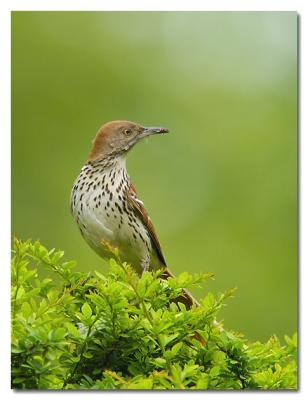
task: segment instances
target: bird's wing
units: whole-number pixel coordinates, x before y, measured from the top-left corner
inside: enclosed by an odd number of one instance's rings
[[[162,251],[159,241],[155,232],[154,227],[142,202],[138,198],[134,187],[131,183],[126,193],[126,196],[129,204],[141,220],[144,225],[148,231],[154,247],[161,262],[164,267],[167,267]],[[177,302],[181,302],[185,304],[187,308],[191,308],[193,304],[200,305],[189,292],[185,289],[183,289],[183,293],[178,298],[173,301]],[[162,279],[174,278],[174,274],[170,270],[169,268],[165,268],[162,274]]]
[[[166,266],[166,262],[164,258],[160,244],[153,225],[143,204],[143,202],[138,199],[134,186],[131,183],[126,193],[126,198],[127,196],[128,203],[141,220],[144,225],[147,229],[154,247],[156,251],[157,255],[163,266]]]

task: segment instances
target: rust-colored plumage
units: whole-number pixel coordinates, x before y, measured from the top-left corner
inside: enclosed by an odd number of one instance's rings
[[[162,252],[161,246],[159,242],[158,238],[155,232],[153,224],[142,202],[138,199],[137,194],[135,188],[131,182],[129,189],[126,193],[127,198],[129,203],[133,208],[140,218],[147,229],[151,238],[154,247],[161,262],[162,266],[167,266],[165,259]]]
[[[97,133],[93,141],[93,145],[87,161],[93,161],[105,155],[112,153],[116,148],[117,142],[122,137],[118,134],[126,130],[142,132],[144,128],[142,126],[129,121],[116,120],[107,123],[102,126]]]

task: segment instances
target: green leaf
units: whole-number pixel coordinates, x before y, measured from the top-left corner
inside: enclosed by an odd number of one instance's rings
[[[186,272],[182,272],[178,277],[178,281],[180,285],[186,285],[189,281],[189,279],[190,281],[188,272],[184,271]]]
[[[137,382],[133,382],[128,384],[127,389],[141,389],[148,390],[153,388],[153,379],[151,378],[144,378],[140,379],[140,377]]]
[[[80,337],[80,333],[77,328],[76,326],[69,322],[66,322],[65,325],[67,328],[70,334],[76,338],[79,338]]]
[[[83,304],[81,309],[82,313],[86,318],[90,318],[92,314],[92,310],[89,304],[87,302]]]
[[[50,338],[50,340],[57,341],[59,341],[63,339],[66,333],[66,330],[64,328],[60,327],[52,331],[51,331],[49,336]]]
[[[24,317],[27,318],[29,317],[32,312],[32,310],[30,304],[28,302],[24,302],[21,307],[21,311]]]
[[[164,368],[166,367],[166,363],[167,363],[165,359],[160,357],[156,357],[158,358],[153,359],[152,363],[155,365],[156,365],[160,368]]]
[[[51,260],[53,264],[57,264],[62,257],[64,256],[64,252],[62,251],[56,251],[58,252],[54,252],[51,258]]]
[[[71,390],[164,389],[252,390],[265,389],[297,389],[297,336],[285,337],[285,345],[281,345],[277,337],[273,335],[266,343],[253,342],[219,324],[213,322],[228,296],[233,294],[232,290],[221,294],[205,293],[201,307],[186,308],[184,304],[175,302],[181,291],[182,286],[195,285],[212,275],[183,273],[180,277],[163,280],[159,271],[147,271],[140,276],[110,248],[110,252],[116,256],[105,276],[94,272],[74,272],[70,269],[76,264],[68,261],[61,265],[57,263],[64,252],[47,251],[39,242],[13,240],[15,251],[12,262],[12,316],[12,388],[39,390]],[[197,338],[196,333],[200,334],[206,343],[201,343]]]
[[[177,355],[183,346],[183,342],[179,342],[177,343],[173,346],[171,351],[172,351],[173,356]]]
[[[62,268],[65,270],[69,270],[75,268],[77,263],[75,262],[77,261],[69,261],[65,262],[62,264]]]
[[[59,295],[59,291],[56,289],[50,289],[47,294],[47,297],[50,303],[54,302],[58,297]]]
[[[24,382],[26,379],[25,377],[17,377],[13,379],[13,383],[16,384]]]
[[[163,345],[166,346],[172,341],[177,338],[179,334],[177,333],[175,333],[173,334],[168,335],[164,334],[160,334],[160,337]]]

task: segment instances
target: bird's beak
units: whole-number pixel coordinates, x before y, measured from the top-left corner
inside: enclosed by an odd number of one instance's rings
[[[166,128],[160,127],[145,127],[143,131],[140,136],[141,138],[149,136],[155,134],[164,134],[169,132],[170,131]]]

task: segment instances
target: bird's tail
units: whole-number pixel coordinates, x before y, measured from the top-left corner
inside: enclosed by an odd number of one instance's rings
[[[184,289],[183,290],[183,294],[174,299],[173,302],[177,303],[180,302],[184,304],[185,304],[186,308],[189,309],[195,304],[195,305],[200,306],[200,304],[192,295],[188,290]],[[193,338],[194,338],[200,342],[203,346],[207,343],[206,342],[202,336],[196,331],[193,336]],[[162,275],[165,280],[169,277],[174,277],[174,274],[167,267],[164,271],[163,275]]]
[[[192,295],[188,290],[184,289],[183,290],[183,294],[179,296],[173,300],[176,303],[180,302],[184,304],[185,304],[186,308],[189,309],[195,304],[195,305],[200,306],[200,304]],[[175,276],[170,270],[169,268],[166,268],[162,276],[165,280],[166,279],[169,277],[170,277],[174,278]]]

